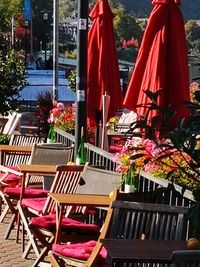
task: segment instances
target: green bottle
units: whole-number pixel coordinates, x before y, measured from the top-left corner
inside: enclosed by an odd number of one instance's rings
[[[76,159],[76,165],[84,165],[86,162],[87,157],[86,156],[86,149],[84,145],[83,126],[81,129],[81,138],[79,147],[77,152]]]
[[[137,192],[138,190],[137,180],[135,172],[135,168],[134,164],[131,164],[125,180],[125,187],[129,187],[129,191],[130,190],[133,192]]]
[[[52,124],[50,124],[50,127],[47,138],[47,143],[55,143],[56,141],[56,136],[54,128],[54,125]]]

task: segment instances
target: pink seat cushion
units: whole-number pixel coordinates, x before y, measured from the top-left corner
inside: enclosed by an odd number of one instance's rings
[[[87,260],[92,252],[96,244],[96,241],[89,241],[89,242],[73,244],[67,245],[53,244],[52,248],[53,252],[57,253],[63,256],[74,258],[82,260]],[[99,256],[99,260],[105,260],[107,255],[107,253],[104,247],[103,247],[100,252]]]
[[[12,186],[16,186],[18,183],[20,178],[19,177],[19,176],[11,173],[7,175],[3,180],[3,182],[7,183]],[[19,171],[19,168],[18,167],[8,166],[4,166],[12,170]],[[3,172],[1,173],[0,174],[0,179],[5,173]]]
[[[42,213],[42,211],[46,201],[46,198],[24,198],[22,201],[21,205],[25,207],[30,208],[40,213]]]
[[[109,147],[109,152],[112,153],[116,153],[121,151],[123,146],[121,145],[113,145]]]
[[[62,218],[61,226],[61,230],[64,231],[69,231],[70,233],[73,231],[82,233],[87,232],[99,233],[100,229],[100,227],[94,224],[88,224],[75,220],[65,217]],[[56,230],[56,218],[55,214],[50,214],[52,215],[47,215],[39,217],[35,217],[31,219],[32,226],[36,227],[40,227],[54,231]]]
[[[39,189],[27,188],[29,187],[25,188],[25,193],[24,197],[28,198],[32,198],[35,197],[40,198],[47,197],[48,192],[47,190]],[[14,187],[16,188],[10,187],[6,187],[3,192],[11,197],[15,198],[19,198],[20,197],[21,189],[20,187]]]

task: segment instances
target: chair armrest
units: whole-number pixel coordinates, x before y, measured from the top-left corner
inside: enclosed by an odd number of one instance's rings
[[[54,199],[55,202],[59,205],[65,206],[66,205],[74,205],[92,207],[96,206],[103,207],[108,207],[110,204],[111,200],[108,195],[98,195],[80,194],[65,194],[53,193],[49,193],[49,196]]]
[[[10,173],[18,176],[22,176],[23,174],[20,172],[9,168],[2,165],[0,165],[0,172],[3,172],[7,174]]]

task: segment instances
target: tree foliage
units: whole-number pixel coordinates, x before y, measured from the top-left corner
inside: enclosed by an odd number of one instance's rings
[[[19,94],[26,84],[26,82],[24,62],[20,61],[17,57],[17,56],[16,52],[12,51],[10,51],[6,56],[1,53],[0,54],[0,104],[1,102],[0,110],[0,114],[3,115],[8,115],[8,112],[15,110],[18,106],[19,104],[17,100],[18,100]]]
[[[200,27],[197,23],[197,22],[193,20],[189,20],[185,25],[186,38],[188,43],[188,47],[193,50],[198,51],[200,51]]]
[[[139,41],[141,40],[143,31],[137,22],[133,14],[124,10],[123,8],[116,8],[118,9],[113,9],[113,12],[115,16],[114,23],[115,32],[116,34],[117,46],[120,46],[120,44],[123,39],[128,40],[132,38],[133,37],[137,39]]]
[[[19,12],[20,4],[20,0],[9,0],[11,1],[5,0],[1,0],[0,3],[0,34],[7,32],[9,29],[10,31],[11,24],[11,20],[13,16],[17,15],[18,10]]]

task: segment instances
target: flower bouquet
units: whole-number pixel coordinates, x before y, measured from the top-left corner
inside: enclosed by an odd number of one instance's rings
[[[111,117],[107,123],[106,126],[107,126],[109,131],[112,132],[115,130],[115,127],[118,122],[118,118],[116,117]]]
[[[50,117],[49,115],[48,121],[49,123],[53,123],[55,127],[57,127],[69,133],[74,134],[75,126],[75,104],[69,105],[64,105],[64,104],[59,102],[55,102],[54,104],[54,108],[50,111]]]

